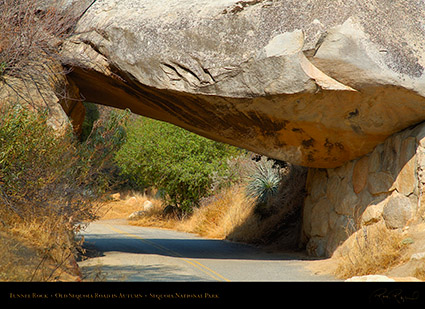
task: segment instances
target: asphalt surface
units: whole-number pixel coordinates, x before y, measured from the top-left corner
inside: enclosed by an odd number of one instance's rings
[[[91,223],[81,234],[85,240],[85,246],[93,256],[78,263],[86,280],[138,282],[158,282],[229,281],[233,282],[288,281],[300,281],[304,282],[319,281],[336,281],[333,277],[315,274],[306,267],[309,259],[296,254],[268,252],[262,249],[249,245],[219,240],[202,238],[192,234],[162,229],[140,227],[128,225],[123,221],[111,220]]]

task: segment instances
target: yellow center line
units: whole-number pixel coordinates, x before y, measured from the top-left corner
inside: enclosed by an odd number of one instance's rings
[[[181,259],[187,263],[200,270],[211,277],[215,280],[220,281],[222,280],[230,282],[230,280],[219,274],[213,270],[197,261],[193,259],[187,258],[185,258],[180,254],[172,250],[160,245],[143,238],[137,235],[129,233],[112,226],[108,224],[108,227],[112,230],[121,234],[127,235],[131,237],[135,238],[167,253],[177,256]]]

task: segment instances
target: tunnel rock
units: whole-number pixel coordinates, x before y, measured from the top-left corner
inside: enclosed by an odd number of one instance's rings
[[[62,0],[61,9],[70,10],[80,16],[75,35],[63,44],[64,65],[73,69],[68,77],[79,89],[81,95],[86,101],[121,108],[129,108],[134,113],[169,122],[211,139],[227,143],[297,165],[320,168],[334,168],[368,153],[389,136],[425,119],[425,79],[424,75],[425,53],[425,3],[416,1],[375,1],[367,3],[349,0],[268,1],[264,0],[237,1],[233,0],[162,0]]]

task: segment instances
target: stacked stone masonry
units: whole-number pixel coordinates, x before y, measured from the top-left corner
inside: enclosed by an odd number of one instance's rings
[[[390,137],[383,143],[377,146],[371,153],[358,159],[351,161],[340,167],[332,169],[310,169],[307,181],[307,196],[305,202],[303,214],[303,238],[309,254],[315,256],[330,257],[353,233],[374,224],[384,224],[389,229],[402,229],[415,220],[421,219],[424,211],[423,202],[423,189],[425,182],[425,124],[421,124],[415,127],[407,129]]]

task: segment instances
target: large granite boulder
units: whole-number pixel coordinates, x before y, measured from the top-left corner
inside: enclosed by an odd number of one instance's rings
[[[143,0],[63,0],[61,7],[81,15],[77,28],[78,34],[64,44],[62,54],[68,58],[65,64],[74,69],[68,77],[78,86],[83,97],[88,101],[123,108],[129,108],[135,113],[170,122],[212,139],[228,143],[298,165],[326,168],[336,167],[370,152],[390,135],[425,119],[425,13],[425,3],[421,1],[381,0],[367,2],[348,0],[267,1],[263,0],[238,1],[234,0]]]

